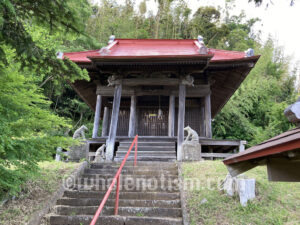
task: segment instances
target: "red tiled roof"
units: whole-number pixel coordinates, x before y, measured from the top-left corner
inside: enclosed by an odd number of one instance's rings
[[[300,147],[300,128],[297,128],[290,130],[270,139],[248,149],[243,152],[239,153],[227,158],[223,161],[225,165],[230,165],[235,163],[268,156],[297,149],[299,149]]]
[[[101,55],[98,50],[64,53],[64,58],[68,58],[73,61],[79,63],[90,63],[92,58],[136,58],[153,57],[157,58],[170,57],[197,57],[201,56],[198,52],[199,49],[196,43],[198,41],[193,39],[184,40],[166,39],[116,39],[113,43],[108,46],[110,52],[106,55]],[[212,62],[225,61],[232,61],[245,58],[245,52],[232,51],[213,49],[209,49],[208,55],[213,55]]]

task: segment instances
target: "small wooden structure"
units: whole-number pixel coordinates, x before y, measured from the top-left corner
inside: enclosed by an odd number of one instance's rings
[[[107,46],[99,50],[79,52],[64,53],[63,57],[68,58],[89,71],[90,81],[79,80],[71,84],[74,89],[78,94],[95,112],[93,135],[90,145],[107,142],[107,159],[113,160],[115,149],[115,143],[123,139],[134,137],[137,133],[140,137],[149,138],[167,138],[177,143],[177,160],[182,160],[181,147],[184,138],[183,128],[188,125],[199,133],[201,145],[207,146],[207,157],[223,157],[224,152],[229,151],[240,146],[242,142],[236,141],[212,140],[212,134],[211,121],[222,108],[237,89],[260,57],[243,52],[229,51],[206,48],[201,38],[197,40],[123,39],[116,39],[112,37]],[[102,133],[98,134],[100,118],[103,118]],[[220,148],[219,152],[213,152],[215,148]],[[213,156],[217,153],[221,155]]]
[[[248,149],[241,153],[231,156],[223,161],[232,176],[235,176],[260,165],[267,165],[269,181],[279,181],[300,182],[300,111],[300,97],[297,102],[289,106],[284,112],[289,121],[298,125],[298,127],[283,133]]]

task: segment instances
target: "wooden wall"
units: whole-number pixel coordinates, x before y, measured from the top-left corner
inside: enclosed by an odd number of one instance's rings
[[[158,114],[159,105],[157,96],[153,98],[153,101],[150,101],[151,98],[147,97],[148,98],[139,97],[137,105],[137,133],[141,136],[168,136],[168,115],[169,105],[168,99],[169,97],[165,96],[161,98],[161,107],[163,114],[161,118],[157,118]],[[200,134],[200,123],[201,125],[200,116],[200,98],[187,98],[186,103],[185,126],[189,126]],[[128,134],[129,122],[130,110],[128,103],[121,106],[119,114],[118,126],[117,131],[117,136],[127,136]],[[177,135],[177,122],[178,112],[177,108],[178,100],[176,97],[175,120],[175,127],[174,134]],[[110,125],[111,115],[109,115],[109,127]],[[111,108],[110,111],[111,114]]]

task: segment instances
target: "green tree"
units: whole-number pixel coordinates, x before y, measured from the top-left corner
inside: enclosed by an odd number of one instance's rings
[[[291,76],[288,70],[286,58],[282,56],[280,49],[276,51],[272,40],[269,40],[263,47],[256,50],[262,55],[255,67],[248,76],[244,82],[216,118],[213,124],[215,138],[227,138],[247,140],[250,145],[254,145],[285,131],[292,127],[283,114],[284,109],[295,100],[296,96],[295,85],[295,76]]]
[[[70,121],[57,116],[51,108],[52,102],[47,99],[43,92],[47,92],[46,86],[50,82],[56,85],[63,83],[67,80],[72,82],[76,79],[88,79],[87,71],[81,69],[74,63],[69,60],[62,60],[57,58],[56,53],[61,45],[63,37],[70,40],[76,35],[81,34],[85,27],[85,21],[90,15],[90,6],[86,0],[64,0],[50,1],[40,0],[36,1],[28,0],[8,0],[0,2],[0,109],[0,196],[8,192],[14,194],[21,189],[20,184],[32,173],[37,172],[37,161],[51,158],[57,146],[67,147],[74,142],[71,138],[67,138],[63,134],[65,130],[70,128]]]
[[[61,135],[65,129],[69,128],[68,121],[57,116],[49,110],[50,103],[44,96],[41,89],[34,83],[36,78],[32,72],[26,68],[21,71],[21,64],[15,60],[15,50],[2,46],[6,56],[6,60],[9,65],[4,67],[3,61],[0,65],[3,67],[0,79],[0,172],[0,196],[9,191],[14,194],[21,189],[21,184],[32,172],[36,172],[37,166],[37,162],[44,159],[49,159],[55,151],[55,146],[60,146],[67,148],[74,141]]]

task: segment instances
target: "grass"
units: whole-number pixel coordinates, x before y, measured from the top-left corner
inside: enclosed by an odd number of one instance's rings
[[[221,161],[205,161],[194,163],[183,163],[183,175],[184,179],[196,178],[200,182],[200,186],[191,188],[191,190],[187,189],[187,202],[191,225],[206,224],[253,224],[257,225],[262,224],[300,224],[300,183],[268,182],[267,175],[266,167],[258,167],[249,171],[245,175],[249,178],[256,178],[256,199],[250,202],[246,207],[242,207],[239,203],[238,197],[231,198],[227,196],[218,189],[218,185],[222,179],[224,179],[228,171]],[[208,200],[205,202],[201,204],[203,199]]]
[[[22,190],[19,196],[15,199],[9,201],[0,207],[0,224],[6,225],[15,225],[26,224],[29,220],[31,216],[35,211],[39,210],[43,207],[43,203],[46,202],[53,192],[57,190],[61,184],[64,177],[68,176],[75,168],[80,165],[77,163],[67,163],[51,161],[52,162],[41,162],[39,165],[40,169],[40,173],[28,179],[28,181],[23,185]]]

